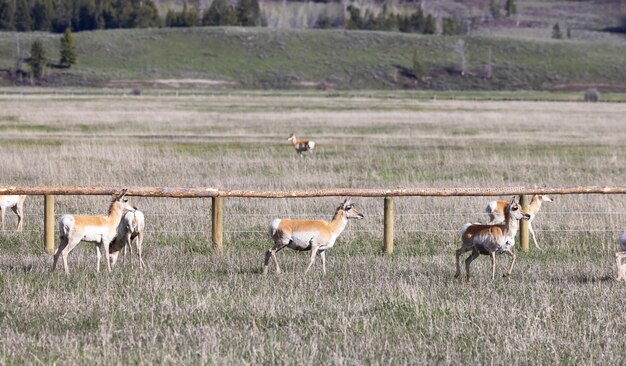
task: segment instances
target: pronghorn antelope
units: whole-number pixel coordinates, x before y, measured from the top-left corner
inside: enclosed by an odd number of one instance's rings
[[[616,260],[617,266],[617,276],[616,280],[624,280],[626,283],[626,265],[622,265],[622,259],[626,257],[626,231],[624,231],[618,239],[617,243],[621,251],[615,253]]]
[[[334,216],[331,221],[319,220],[310,220],[274,219],[269,227],[269,233],[274,242],[274,246],[265,253],[263,274],[267,274],[270,258],[275,262],[277,274],[281,272],[276,256],[276,253],[285,247],[300,251],[311,251],[310,262],[305,272],[308,272],[315,261],[316,255],[319,251],[322,262],[322,269],[324,274],[326,273],[325,260],[325,251],[332,248],[337,238],[345,228],[349,219],[363,219],[364,215],[357,211],[348,197],[343,202],[336,210]]]
[[[142,259],[142,248],[145,225],[145,221],[144,214],[138,210],[126,212],[118,225],[116,238],[111,242],[110,249],[111,268],[116,264],[119,253],[123,248],[124,252],[123,257],[125,263],[126,257],[126,249],[130,250],[130,256],[131,266],[133,266],[132,251],[132,241],[137,238],[135,242],[138,255],[140,268],[143,269],[145,265]]]
[[[511,263],[510,267],[503,277],[510,276],[516,258],[514,250],[514,238],[518,230],[519,225],[518,220],[523,219],[530,220],[530,215],[522,210],[519,204],[514,197],[511,202],[508,202],[504,209],[505,221],[501,224],[465,224],[461,230],[462,246],[456,252],[456,269],[455,278],[461,276],[460,261],[460,255],[471,250],[472,254],[465,261],[467,280],[470,280],[470,263],[481,254],[491,256],[492,266],[492,281],[495,277],[495,255],[505,253],[512,257]]]
[[[315,143],[314,141],[306,140],[298,140],[296,136],[292,133],[287,140],[292,142],[297,153],[301,155],[302,153],[307,152],[310,154],[312,154],[316,144]]]
[[[23,225],[23,205],[27,195],[0,195],[0,219],[2,226],[2,230],[5,231],[5,213],[7,208],[11,208],[13,212],[15,212],[18,218],[17,226],[16,231],[22,231]]]
[[[541,249],[537,242],[535,233],[532,226],[532,222],[541,208],[543,201],[552,202],[554,201],[547,195],[534,195],[526,211],[531,217],[528,221],[528,228],[531,234],[535,246],[539,249]],[[509,202],[505,200],[490,201],[484,210],[488,215],[490,220],[489,224],[496,224],[504,222],[504,208]]]
[[[55,269],[59,256],[62,256],[65,273],[69,275],[69,270],[67,262],[67,257],[80,241],[86,241],[96,244],[97,264],[96,268],[99,273],[100,270],[101,248],[104,249],[105,258],[109,272],[111,271],[110,255],[110,243],[116,237],[117,230],[125,210],[134,211],[135,209],[125,197],[126,188],[119,194],[114,195],[107,214],[102,216],[66,215],[62,216],[58,222],[59,226],[60,243],[55,253],[52,270]]]

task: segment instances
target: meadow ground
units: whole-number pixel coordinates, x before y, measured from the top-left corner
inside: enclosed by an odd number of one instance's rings
[[[367,219],[351,223],[328,254],[327,275],[323,277],[319,263],[304,277],[308,255],[287,250],[278,253],[285,274],[260,275],[263,252],[271,246],[265,230],[273,217],[330,217],[341,199],[225,199],[225,253],[217,256],[210,247],[210,199],[133,199],[148,219],[144,255],[148,268],[143,272],[122,264],[111,273],[95,273],[94,246],[82,242],[68,258],[72,274],[50,273],[52,258],[42,251],[42,197],[27,198],[25,232],[5,231],[0,237],[0,363],[119,364],[137,363],[282,364],[471,364],[623,364],[626,360],[622,298],[626,287],[614,281],[615,239],[626,226],[626,197],[619,195],[564,195],[545,205],[534,223],[542,249],[519,254],[511,278],[490,280],[490,262],[485,256],[474,262],[472,282],[454,280],[454,251],[459,245],[458,230],[464,222],[484,221],[487,197],[395,198],[395,253],[382,257],[382,198],[353,198]],[[65,91],[20,94],[9,88],[0,97],[0,185],[206,186],[227,189],[276,190],[327,188],[470,187],[623,185],[626,174],[626,103],[514,101],[428,100],[411,93],[222,93],[211,95],[147,94],[140,96],[69,93]],[[105,213],[109,197],[57,196],[55,213]],[[318,142],[314,157],[300,159],[286,140],[290,132]],[[509,258],[497,257],[499,276]],[[7,228],[15,227],[15,215],[8,213]]]

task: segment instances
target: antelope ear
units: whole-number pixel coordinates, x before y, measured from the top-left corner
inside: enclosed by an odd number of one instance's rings
[[[344,208],[349,205],[351,204],[350,199],[349,197],[346,197],[343,202],[342,204],[342,208],[343,206]]]
[[[128,189],[126,188],[124,189],[122,189],[118,194],[114,194],[113,197],[113,201],[119,200],[125,196]]]

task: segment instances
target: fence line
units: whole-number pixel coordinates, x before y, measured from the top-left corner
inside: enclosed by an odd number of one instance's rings
[[[464,196],[496,196],[541,194],[546,195],[591,194],[626,194],[626,187],[590,186],[547,188],[508,187],[500,188],[421,188],[399,189],[327,189],[280,191],[226,190],[208,187],[123,187],[99,186],[95,187],[75,186],[5,186],[0,188],[0,194],[9,195],[111,195],[117,193],[126,188],[128,196],[181,198],[203,198],[226,197],[253,198],[295,198],[345,196],[354,197],[395,197],[418,196],[443,197]]]
[[[327,189],[279,191],[221,190],[210,187],[123,187],[101,186],[92,187],[78,186],[0,186],[0,194],[9,195],[44,195],[44,241],[45,251],[51,255],[54,251],[54,226],[56,222],[54,212],[54,195],[110,195],[120,192],[123,188],[127,188],[126,194],[130,196],[184,198],[211,198],[211,238],[214,249],[218,252],[222,252],[223,231],[223,199],[231,197],[248,198],[291,198],[343,196],[358,197],[375,197],[384,198],[384,251],[390,255],[393,251],[393,197],[427,196],[434,197],[473,196],[502,196],[519,195],[521,204],[524,209],[528,207],[528,195],[534,194],[553,195],[582,194],[626,194],[626,187],[591,186],[581,187],[541,188],[509,187],[501,188],[446,188],[442,189],[430,188],[385,189]],[[521,221],[519,231],[519,243],[523,251],[528,251],[528,222]]]

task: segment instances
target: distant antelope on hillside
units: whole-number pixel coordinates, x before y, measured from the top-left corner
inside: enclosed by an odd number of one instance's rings
[[[100,268],[101,250],[103,247],[108,270],[111,271],[110,252],[110,245],[112,241],[116,236],[117,230],[125,210],[130,211],[134,211],[137,209],[125,198],[126,188],[121,193],[114,195],[108,210],[108,214],[100,216],[68,215],[62,216],[58,222],[59,230],[60,243],[55,253],[52,270],[55,269],[59,256],[62,256],[64,269],[67,275],[69,272],[69,268],[67,262],[67,257],[80,241],[86,241],[96,244],[96,251],[97,259],[96,268],[99,273]]]
[[[287,140],[292,142],[297,153],[301,155],[305,152],[306,152],[310,155],[312,154],[316,144],[314,141],[306,140],[298,140],[296,136],[292,133]]]
[[[552,198],[546,195],[533,195],[533,196],[526,212],[530,215],[530,219],[528,221],[528,228],[531,234],[535,246],[539,249],[541,249],[537,242],[534,230],[532,226],[532,222],[538,213],[544,201],[553,202]],[[488,214],[490,220],[489,224],[496,224],[504,222],[504,208],[509,202],[506,200],[496,200],[488,203],[484,211]]]
[[[512,257],[511,264],[508,271],[504,275],[505,277],[510,275],[516,258],[514,250],[514,239],[519,227],[518,220],[523,219],[530,220],[530,215],[522,210],[518,202],[513,198],[504,208],[505,221],[501,224],[465,224],[461,230],[462,246],[456,252],[456,268],[455,279],[461,275],[460,262],[460,255],[471,250],[472,254],[465,261],[467,280],[470,280],[470,263],[480,255],[490,255],[492,264],[492,281],[495,277],[495,255],[504,253]]]
[[[626,231],[624,231],[618,239],[617,243],[621,251],[615,253],[617,268],[617,276],[616,280],[622,280],[626,282],[626,265],[622,265],[622,259],[626,257]]]
[[[0,195],[0,219],[3,232],[5,229],[5,213],[7,208],[11,208],[13,212],[15,212],[18,218],[16,230],[21,232],[23,228],[23,205],[27,195]]]
[[[334,216],[331,221],[319,220],[310,220],[274,219],[269,227],[269,233],[274,242],[273,247],[265,253],[263,273],[267,275],[270,258],[274,261],[277,273],[281,272],[276,256],[276,253],[285,247],[300,251],[311,251],[310,262],[305,272],[307,273],[315,261],[316,255],[319,251],[322,262],[322,269],[324,274],[326,273],[325,260],[325,251],[332,248],[338,236],[342,233],[346,226],[349,219],[363,219],[365,216],[356,210],[350,200],[347,197],[343,202],[336,210]]]

